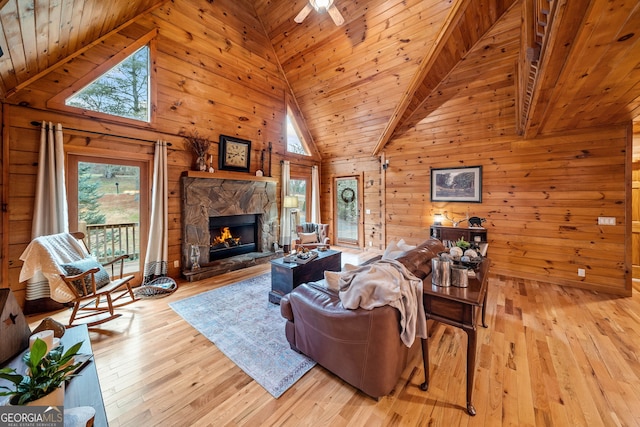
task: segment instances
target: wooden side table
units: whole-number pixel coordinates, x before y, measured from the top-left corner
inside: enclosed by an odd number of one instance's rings
[[[476,411],[472,403],[472,395],[475,367],[477,344],[476,329],[478,310],[481,310],[481,319],[483,327],[487,327],[485,320],[485,309],[487,296],[488,274],[491,260],[485,259],[476,269],[476,278],[470,278],[468,287],[464,288],[450,286],[446,287],[436,286],[431,283],[431,275],[424,279],[423,290],[424,307],[427,320],[431,319],[449,325],[463,329],[467,334],[468,339],[467,354],[467,380],[466,389],[467,411],[471,416],[475,415]],[[421,390],[428,390],[429,374],[428,339],[422,339],[423,360],[425,373],[425,381],[421,386]]]
[[[290,292],[300,284],[324,279],[324,271],[340,271],[342,267],[341,264],[341,252],[329,249],[325,251],[319,251],[318,257],[311,261],[305,264],[288,263],[284,262],[284,258],[275,259],[271,261],[271,280],[272,288],[269,294],[269,301],[275,304],[279,304],[282,296]]]

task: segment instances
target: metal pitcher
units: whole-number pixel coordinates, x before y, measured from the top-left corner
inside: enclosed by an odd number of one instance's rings
[[[463,266],[454,265],[451,269],[451,285],[457,287],[468,287],[468,269]]]
[[[432,260],[432,284],[438,286],[447,287],[451,285],[451,271],[452,261],[447,259],[442,259],[435,256]]]

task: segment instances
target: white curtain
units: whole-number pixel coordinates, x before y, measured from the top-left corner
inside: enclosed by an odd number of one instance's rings
[[[167,172],[167,142],[158,140],[155,146],[153,179],[152,186],[151,213],[149,234],[145,258],[144,275],[144,284],[167,274],[168,254],[168,195]]]
[[[311,201],[311,223],[321,224],[320,199],[320,190],[319,173],[318,166],[314,165],[312,168],[312,179],[311,186],[312,184]]]
[[[280,245],[289,247],[291,243],[291,219],[289,215],[288,208],[284,208],[285,197],[289,195],[290,177],[290,162],[286,160],[282,162],[282,174],[281,197],[280,236]]]
[[[42,122],[40,148],[32,229],[32,238],[69,231],[68,226],[68,208],[65,181],[63,135],[62,126],[59,122],[56,127],[51,123]]]
[[[65,181],[63,134],[62,125],[42,121],[37,177],[31,236],[34,239],[41,236],[68,232],[68,208]],[[26,295],[25,313],[31,313],[41,311],[37,308],[31,309],[27,306],[29,301],[33,301],[51,296],[48,280],[39,271],[27,282]]]

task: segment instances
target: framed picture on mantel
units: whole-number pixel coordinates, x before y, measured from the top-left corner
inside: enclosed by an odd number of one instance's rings
[[[224,135],[220,135],[219,148],[219,170],[226,170],[244,172],[250,172],[251,141]]]
[[[456,202],[474,202],[478,203],[482,202],[482,166],[472,166],[474,167],[451,168],[431,168],[431,201]]]

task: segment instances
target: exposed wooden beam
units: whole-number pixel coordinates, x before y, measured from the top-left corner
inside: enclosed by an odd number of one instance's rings
[[[423,82],[436,61],[446,41],[459,21],[470,0],[459,0],[454,4],[449,13],[435,42],[425,57],[396,108],[374,148],[372,155],[376,157],[389,141],[400,121]]]
[[[6,92],[5,99],[9,98],[25,87],[38,80],[52,71],[66,64],[107,39],[114,34],[119,32],[137,20],[141,16],[145,15],[160,7],[170,0],[165,0],[157,3],[134,18],[130,19],[111,31],[107,33],[90,43],[77,50],[71,54],[29,78]],[[1,0],[0,10],[8,0]]]
[[[550,112],[549,107],[556,104],[550,103],[557,91],[558,80],[568,63],[563,60],[559,61],[558,58],[567,59],[575,47],[575,38],[581,28],[585,25],[584,20],[592,6],[592,2],[587,0],[573,1],[562,0],[556,5],[554,15],[550,17],[551,23],[542,46],[535,85],[531,90],[530,110],[522,126],[522,130],[525,138],[533,138],[538,134]]]
[[[485,42],[485,36],[491,38],[490,34],[492,30],[503,17],[514,7],[518,7],[519,2],[512,1],[503,4],[500,8],[496,9],[496,13],[491,20],[486,20],[473,27],[468,26],[460,31],[467,36],[467,40],[471,43],[466,50],[459,50],[455,53],[460,57],[454,57],[455,61],[446,74],[438,75],[435,73],[429,75],[422,86],[422,90],[417,92],[422,96],[416,97],[411,105],[394,131],[392,136],[401,134],[414,126],[455,95],[452,91],[446,96],[442,87],[447,85],[448,77],[456,68],[460,64],[467,58],[469,53],[483,46],[477,46]],[[470,23],[468,13],[465,22]],[[437,98],[434,97],[433,94],[437,94]]]
[[[424,107],[430,96],[446,77],[473,47],[516,2],[512,0],[491,0],[488,5],[477,2],[462,0],[455,4],[446,20],[442,31],[432,49],[416,74],[414,79],[398,106],[374,150],[374,155],[378,153],[394,135],[403,132],[416,124],[430,113],[437,106]],[[479,15],[486,18],[478,21]],[[443,97],[440,102],[445,102]]]

